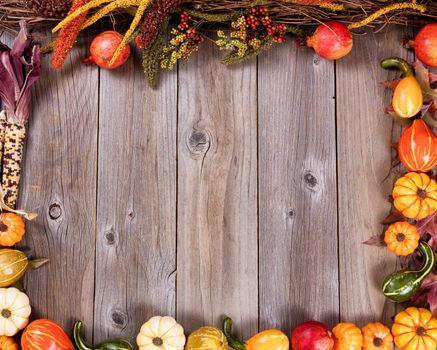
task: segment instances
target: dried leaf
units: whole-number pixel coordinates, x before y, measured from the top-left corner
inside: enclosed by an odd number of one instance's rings
[[[386,245],[384,241],[384,235],[382,234],[378,234],[380,235],[376,235],[372,236],[367,240],[363,242],[363,244],[368,245],[381,247],[385,247]]]
[[[416,227],[419,233],[422,237],[427,234],[431,236],[429,243],[432,247],[436,247],[437,245],[437,211],[436,213],[423,219],[416,222]]]

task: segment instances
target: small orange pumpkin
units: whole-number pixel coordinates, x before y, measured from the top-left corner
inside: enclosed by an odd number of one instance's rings
[[[361,350],[363,342],[363,337],[360,329],[354,323],[344,322],[346,323],[341,323],[336,326],[332,331],[334,338],[334,346],[333,350]]]
[[[375,323],[369,323],[362,328],[363,342],[363,350],[393,350],[393,337],[389,328],[381,323],[377,322]]]
[[[406,217],[412,219],[422,219],[433,214],[437,211],[437,182],[424,173],[410,172],[398,179],[395,184],[392,194],[395,208],[399,211]]]
[[[25,232],[25,223],[21,217],[13,213],[2,213],[0,217],[0,246],[12,246],[17,243],[21,241],[23,236]]]
[[[434,318],[429,310],[422,308],[410,307],[396,315],[392,329],[395,345],[402,350],[435,350],[437,346],[437,319]]]
[[[19,346],[18,345],[12,337],[2,336],[0,338],[0,350],[19,350]]]
[[[410,224],[407,222],[396,222],[388,227],[384,235],[384,240],[387,245],[388,249],[398,256],[406,256],[414,252],[418,245],[420,236],[415,226]]]

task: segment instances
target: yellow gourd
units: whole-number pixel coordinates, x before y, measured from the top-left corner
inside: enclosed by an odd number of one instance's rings
[[[207,327],[202,327],[193,332],[188,338],[185,350],[227,350],[228,343],[226,337],[222,331],[214,327],[206,326]]]

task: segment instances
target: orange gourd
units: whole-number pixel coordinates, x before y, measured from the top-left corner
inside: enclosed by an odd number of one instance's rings
[[[414,252],[418,245],[420,236],[415,226],[410,224],[407,222],[396,222],[388,227],[384,235],[384,240],[387,245],[388,249],[398,256],[406,256]]]
[[[392,329],[395,345],[401,350],[435,350],[437,346],[437,319],[434,318],[429,310],[422,308],[410,307],[396,315]]]
[[[18,345],[12,337],[2,336],[0,338],[0,350],[19,350],[19,346]]]
[[[334,338],[334,346],[333,350],[361,350],[363,342],[363,337],[360,329],[354,323],[344,322],[346,323],[341,323],[336,326],[332,331]]]
[[[398,179],[395,184],[392,194],[395,208],[399,211],[406,217],[412,219],[422,219],[431,215],[437,211],[437,182],[424,173],[420,173],[410,172]]]
[[[384,325],[380,323],[376,322],[377,323],[369,323],[362,328],[363,342],[363,350],[393,350],[393,337],[389,328]]]
[[[2,213],[0,217],[0,246],[12,246],[21,241],[22,238],[25,232],[25,223],[21,217],[13,213]]]
[[[399,141],[398,150],[399,157],[402,163],[409,171],[422,172],[427,172],[433,169],[437,164],[437,137],[429,126],[421,119],[416,119],[403,133]]]
[[[400,80],[394,91],[392,101],[392,105],[394,110],[399,117],[404,118],[410,118],[414,116],[419,113],[423,105],[423,98],[422,91],[420,85],[414,76],[409,76]]]

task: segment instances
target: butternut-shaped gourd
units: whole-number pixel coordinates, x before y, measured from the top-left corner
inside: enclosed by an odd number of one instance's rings
[[[224,321],[223,329],[228,341],[229,346],[236,350],[289,350],[289,340],[286,334],[279,330],[275,329],[266,330],[258,333],[249,339],[245,341],[239,340],[232,335],[232,321],[230,317],[226,317]]]
[[[381,66],[386,69],[393,68],[399,69],[402,73],[402,78],[397,85],[394,90],[392,101],[392,107],[397,115],[402,118],[410,118],[419,113],[423,105],[423,96],[421,88],[418,82],[414,76],[413,68],[403,59],[396,57],[388,58],[381,61]]]

